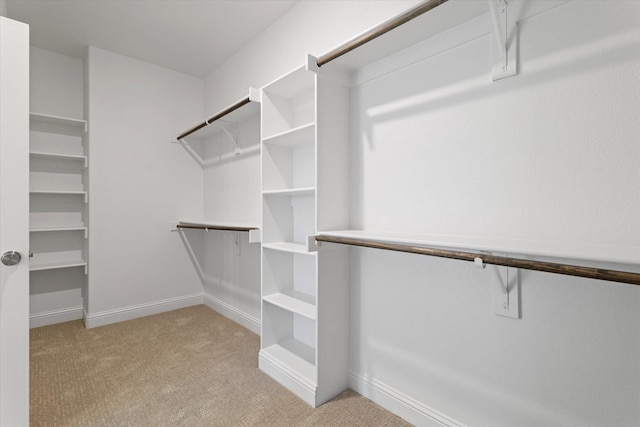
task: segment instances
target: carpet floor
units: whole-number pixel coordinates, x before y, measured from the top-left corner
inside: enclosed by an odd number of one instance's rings
[[[349,389],[317,409],[313,409],[257,368],[258,336],[205,306],[201,305],[92,329],[85,329],[81,320],[31,329],[30,386],[30,426],[257,426],[408,426],[406,422]]]

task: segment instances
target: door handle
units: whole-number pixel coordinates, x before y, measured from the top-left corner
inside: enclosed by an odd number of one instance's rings
[[[0,258],[0,260],[4,265],[11,266],[18,264],[21,260],[22,257],[20,253],[16,251],[6,251]]]

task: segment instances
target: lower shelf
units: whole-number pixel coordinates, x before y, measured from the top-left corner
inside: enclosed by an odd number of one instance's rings
[[[317,381],[316,367],[312,361],[315,360],[315,349],[294,339],[289,339],[279,344],[275,344],[265,348],[260,351],[261,356],[268,360],[269,362],[292,375],[299,381],[307,383],[309,387],[315,388]]]
[[[67,260],[69,261],[46,262],[39,263],[31,261],[29,271],[38,271],[58,269],[66,268],[79,267],[84,267],[86,272],[87,262],[83,260]]]

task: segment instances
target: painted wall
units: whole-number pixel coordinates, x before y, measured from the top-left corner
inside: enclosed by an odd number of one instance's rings
[[[84,119],[84,60],[67,56],[34,47],[30,47],[30,59],[32,66],[30,72],[30,105],[31,111],[43,114],[47,114],[70,118]]]
[[[247,94],[248,86],[259,88],[305,63],[308,54],[319,56],[381,22],[406,10],[416,4],[416,0],[373,1],[369,0],[345,0],[339,1],[316,0],[300,2],[285,15],[208,76],[206,80],[206,105],[207,111],[215,112],[229,105]]]
[[[203,209],[203,170],[179,144],[171,144],[177,133],[192,126],[195,118],[203,117],[203,80],[91,47],[87,56],[89,143],[89,187],[90,207],[88,323],[95,326],[194,303],[193,295],[198,294],[201,303],[201,280],[178,232],[169,232],[171,222],[187,217],[200,217]]]
[[[397,70],[353,89],[354,118],[351,194],[361,194],[352,204],[352,225],[465,236],[506,237],[551,243],[570,240],[598,248],[591,252],[602,256],[607,245],[637,249],[640,236],[638,228],[638,127],[639,11],[637,2],[572,2],[521,21],[520,76],[491,84],[489,28],[479,36],[474,22],[461,26],[439,41],[443,51],[413,64],[395,63]],[[370,250],[352,250],[350,386],[416,424],[430,425],[435,418],[448,425],[526,426],[541,425],[630,426],[640,424],[640,330],[637,326],[640,295],[634,287],[525,271],[521,272],[522,319],[509,319],[492,314],[491,295],[495,285],[489,269],[482,271],[460,262]],[[244,96],[248,86],[260,86],[303,62],[305,53],[319,54],[371,25],[410,6],[407,2],[372,2],[342,23],[336,2],[303,2],[207,78],[207,110],[214,111]],[[638,265],[597,264],[639,271]]]
[[[640,68],[640,4],[631,2],[571,2],[520,21],[520,75],[491,83],[489,55],[494,41],[477,27],[491,28],[487,15],[438,38],[440,50],[420,60],[365,82],[352,91],[355,129],[352,150],[353,179],[352,226],[357,227],[486,239],[515,239],[532,248],[553,251],[564,241],[576,245],[576,254],[605,259],[614,254],[637,261],[634,265],[594,264],[639,272],[640,224],[639,126],[640,90],[637,79]],[[399,397],[401,393],[417,402],[415,413],[435,417],[446,416],[446,423],[479,426],[604,426],[631,426],[640,424],[640,332],[639,323],[640,293],[638,287],[527,271],[520,272],[522,318],[517,320],[493,315],[491,297],[498,285],[492,272],[458,261],[357,249],[352,250],[351,384],[364,391],[373,385]],[[408,419],[419,424],[420,415]]]
[[[30,112],[84,120],[84,60],[78,59],[30,46]],[[32,327],[55,322],[82,318],[83,294],[86,278],[83,268],[70,268],[64,269],[30,272],[30,310]],[[33,151],[56,151],[51,147],[56,145],[65,152],[83,155],[82,136],[55,135],[36,131],[30,131],[30,144]],[[80,217],[83,208],[78,205],[70,205],[63,207],[58,203],[45,202],[38,198],[32,198],[30,220],[31,225],[41,225],[53,211],[58,216],[66,215],[71,216],[76,211]],[[54,241],[80,248],[84,245],[78,232],[73,232],[54,236],[49,233],[33,233],[31,237],[31,249],[36,253],[42,247],[48,246],[47,242]],[[36,165],[43,163],[38,159],[33,159]],[[32,176],[32,185],[34,180],[38,176]],[[64,215],[65,208],[68,212]]]
[[[259,109],[256,105],[245,106],[242,111],[249,110],[250,114],[243,114],[238,123],[230,122],[226,119],[217,123],[224,125],[229,135],[220,129],[203,142],[206,164],[204,168],[204,219],[214,223],[246,225],[259,227],[261,222],[260,212],[261,189],[260,184],[260,132]],[[218,232],[210,232],[204,234],[204,282],[205,300],[210,306],[259,334],[260,310],[260,247],[259,243],[249,243],[248,233]],[[230,135],[237,139],[239,151],[236,155],[236,146]]]

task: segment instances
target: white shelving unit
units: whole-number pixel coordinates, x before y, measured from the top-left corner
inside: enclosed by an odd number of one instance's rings
[[[262,144],[261,148],[263,219],[262,258],[262,323],[259,367],[287,387],[312,406],[317,407],[347,388],[348,328],[348,288],[346,272],[348,253],[343,247],[319,251],[312,237],[320,229],[330,229],[338,224],[349,224],[344,184],[347,167],[340,167],[347,158],[346,88],[302,66],[262,89]],[[319,159],[335,157],[340,168],[335,170],[330,163],[320,164]],[[338,95],[338,99],[327,99],[333,95]]]
[[[86,186],[88,160],[85,151],[83,136],[87,129],[87,121],[42,114],[30,113],[30,191],[31,201],[30,216],[31,252],[33,256],[30,262],[30,271],[39,271],[78,267],[87,268],[86,251],[88,232],[86,217],[86,205],[89,201]]]

